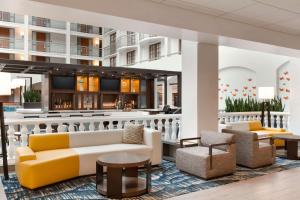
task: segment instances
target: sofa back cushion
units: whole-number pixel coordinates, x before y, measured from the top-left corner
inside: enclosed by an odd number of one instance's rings
[[[58,149],[69,148],[69,134],[67,133],[50,133],[48,134],[34,134],[29,136],[29,147],[35,152],[43,151],[48,150]]]
[[[247,122],[249,123],[249,131],[253,131],[262,130],[263,129],[262,125],[260,121],[251,121]]]
[[[117,130],[104,130],[85,132],[78,132],[70,133],[70,147],[77,147],[94,146],[112,144],[117,144],[122,143],[122,136],[123,130],[115,129]]]
[[[125,124],[123,135],[122,142],[128,144],[143,144],[144,140],[143,135],[144,137],[144,125],[140,124],[136,124],[129,123]]]
[[[231,134],[221,133],[210,131],[202,131],[201,134],[201,144],[205,146],[209,146],[210,144],[227,143],[234,143],[234,135]],[[216,149],[225,150],[223,151],[227,150],[228,145],[223,145],[225,146],[217,146],[215,147]]]

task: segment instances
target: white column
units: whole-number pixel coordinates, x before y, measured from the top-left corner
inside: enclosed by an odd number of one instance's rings
[[[168,56],[169,44],[169,38],[166,37],[164,40],[164,55],[162,56],[167,57]]]
[[[24,15],[24,60],[29,60],[29,17],[28,15]],[[31,37],[30,40],[31,42]]]
[[[182,129],[181,138],[194,137],[198,136],[201,130],[209,130],[218,131],[218,45],[186,41],[182,41]]]
[[[66,63],[69,64],[70,64],[70,60],[71,50],[70,52],[71,47],[70,40],[71,42],[70,34],[71,36],[70,23],[71,22],[66,22]]]

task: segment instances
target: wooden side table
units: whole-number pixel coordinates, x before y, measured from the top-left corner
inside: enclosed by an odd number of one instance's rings
[[[110,198],[125,198],[137,196],[148,193],[151,188],[151,165],[150,158],[146,156],[136,154],[128,153],[114,153],[101,156],[97,159],[96,164],[96,188],[99,193]],[[146,178],[138,177],[138,168],[142,166],[145,167],[146,174]],[[107,172],[105,176],[102,168],[107,167]]]
[[[298,152],[298,143],[300,140],[300,136],[294,135],[287,135],[281,134],[283,135],[276,135],[272,136],[273,139],[277,139],[284,140],[285,142],[286,154],[286,158],[289,159],[293,160],[297,160],[299,159]]]

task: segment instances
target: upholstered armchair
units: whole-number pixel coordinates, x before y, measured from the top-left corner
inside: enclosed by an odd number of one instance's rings
[[[255,168],[273,164],[275,161],[275,144],[274,146],[273,141],[270,136],[259,138],[258,137],[257,133],[255,133],[247,131],[243,131],[228,129],[223,129],[222,132],[225,133],[235,134],[236,147],[237,151],[236,152],[236,156],[237,164],[245,166],[251,168]],[[269,140],[269,144],[268,142],[267,140]]]
[[[234,135],[222,133],[211,132],[207,131],[203,131],[200,137],[192,138],[181,139],[180,142],[181,148],[177,149],[176,154],[176,166],[178,169],[205,179],[208,179],[225,175],[234,173],[236,166],[236,160],[234,139]],[[189,140],[198,140],[198,146],[186,147],[184,143]]]

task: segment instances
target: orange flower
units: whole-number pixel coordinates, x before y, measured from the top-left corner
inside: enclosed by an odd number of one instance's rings
[[[285,89],[287,90],[285,91],[289,93],[291,91],[289,89]]]
[[[252,78],[249,78],[248,81],[251,82],[252,80]]]
[[[290,97],[287,96],[283,97],[285,100],[289,100],[287,99]]]
[[[255,92],[254,94],[253,92],[253,96],[256,96]]]
[[[279,89],[281,92],[284,91],[284,88],[279,88]]]
[[[242,87],[246,90],[249,88],[246,86]]]
[[[243,96],[247,96],[246,92],[245,94],[244,92]]]
[[[235,89],[235,92],[238,92],[238,89]]]
[[[256,89],[256,86],[251,87],[254,89]]]

